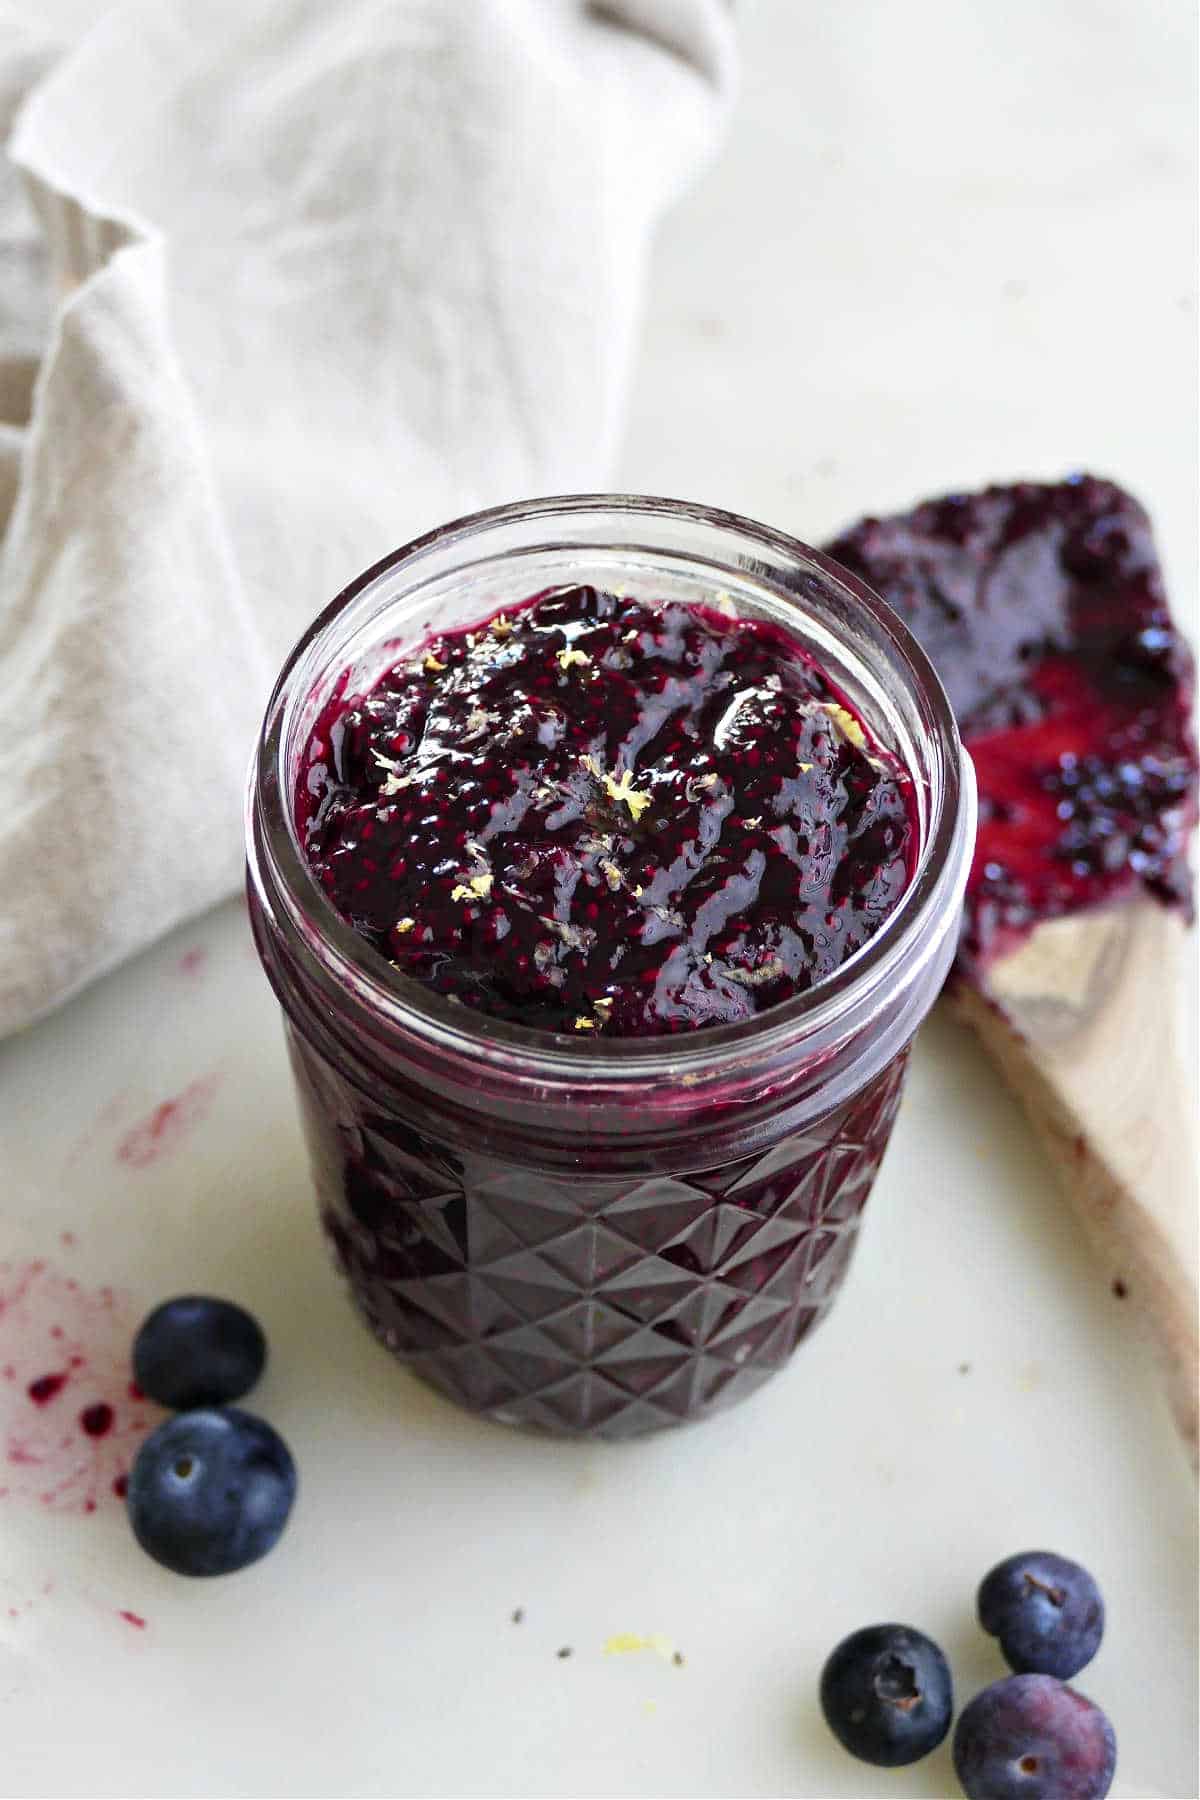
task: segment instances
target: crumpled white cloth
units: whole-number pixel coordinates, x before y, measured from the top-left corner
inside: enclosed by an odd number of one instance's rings
[[[603,488],[610,480],[651,232],[657,217],[711,150],[732,77],[732,29],[724,0],[150,0],[111,7],[66,47],[30,36],[30,9],[0,9],[0,128],[13,127],[0,192],[0,1035],[35,1018],[160,933],[233,890],[240,878],[242,781],[273,674],[304,625],[350,577],[409,536],[475,507],[542,493]]]

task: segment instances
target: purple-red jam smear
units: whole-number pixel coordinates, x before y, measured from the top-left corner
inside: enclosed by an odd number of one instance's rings
[[[195,1127],[207,1117],[221,1082],[220,1072],[214,1072],[193,1081],[178,1094],[164,1101],[123,1136],[115,1149],[117,1160],[130,1167],[140,1169],[148,1168],[175,1151]]]
[[[595,1036],[659,1034],[737,1021],[809,989],[866,944],[894,908],[909,879],[916,838],[908,774],[866,742],[860,724],[815,664],[775,625],[681,604],[650,605],[586,586],[542,594],[472,631],[440,635],[385,673],[367,694],[338,692],[315,725],[297,784],[297,823],[314,875],[344,918],[410,978],[483,1012],[537,1028]]]
[[[113,1407],[103,1401],[84,1408],[80,1415],[80,1425],[85,1434],[92,1437],[103,1437],[113,1428],[115,1415]]]
[[[56,1372],[43,1375],[29,1382],[27,1389],[28,1396],[35,1405],[45,1406],[59,1394],[68,1380],[68,1375],[64,1372]]]
[[[828,546],[828,552],[898,609],[920,639],[945,683],[978,773],[980,832],[968,889],[961,963],[970,973],[1039,922],[1144,888],[1164,902],[1192,907],[1186,841],[1196,818],[1197,756],[1191,725],[1195,670],[1187,647],[1171,620],[1147,514],[1132,497],[1110,482],[1083,475],[1058,484],[1023,483],[930,501],[903,515],[865,519]]]
[[[0,1501],[40,1505],[51,1510],[93,1514],[120,1498],[127,1470],[142,1440],[165,1415],[129,1386],[129,1347],[144,1305],[106,1285],[93,1290],[42,1260],[16,1261],[0,1259]]]

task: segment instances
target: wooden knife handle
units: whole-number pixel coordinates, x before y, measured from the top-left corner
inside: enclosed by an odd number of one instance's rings
[[[1200,1339],[1197,1328],[1197,1212],[1196,1095],[1179,1051],[1177,1024],[1185,967],[1182,924],[1177,916],[1149,900],[1040,926],[1027,943],[989,969],[986,993],[960,984],[954,995],[956,1009],[975,1029],[1023,1103],[1117,1297],[1131,1306],[1157,1355],[1172,1412],[1194,1469],[1200,1452]]]

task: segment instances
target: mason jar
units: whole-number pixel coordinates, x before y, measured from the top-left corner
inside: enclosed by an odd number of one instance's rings
[[[901,1097],[911,1038],[936,997],[954,954],[975,829],[975,781],[944,692],[927,658],[901,620],[855,578],[803,543],[740,517],[676,501],[609,495],[538,500],[474,515],[421,536],[359,577],[320,616],[290,654],[272,696],[252,767],[247,814],[249,904],[258,951],[282,1009],[321,1218],[336,1263],[370,1329],[411,1371],[463,1406],[495,1420],[560,1433],[620,1439],[698,1418],[747,1395],[779,1368],[826,1314],[842,1283]],[[473,625],[550,588],[591,584],[654,602],[708,602],[726,595],[740,616],[768,619],[792,634],[912,778],[918,844],[912,881],[877,935],[812,990],[735,1024],[649,1038],[573,1039],[468,1010],[405,977],[339,917],[310,873],[296,827],[296,788],[309,735],[336,690],[361,692],[429,634]]]

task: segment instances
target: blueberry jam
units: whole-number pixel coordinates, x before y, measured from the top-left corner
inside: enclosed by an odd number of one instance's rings
[[[595,1166],[584,1126],[575,1170],[548,1172],[535,1128],[521,1161],[497,1154],[476,1124],[477,1148],[463,1148],[414,1123],[401,1103],[370,1095],[293,1032],[291,1051],[326,1235],[357,1306],[377,1338],[415,1374],[454,1401],[496,1420],[556,1434],[625,1439],[702,1417],[751,1395],[828,1315],[850,1264],[867,1200],[889,1141],[909,1057],[905,1048],[853,1096],[797,1132],[774,1137],[763,1149],[703,1167],[645,1165],[620,1175]]]
[[[897,623],[805,549],[745,521],[672,502],[614,498],[510,507],[429,534],[352,583],[285,665],[263,729],[248,815],[248,901],[256,945],[282,1008],[323,1227],[354,1301],[379,1341],[413,1373],[457,1403],[498,1422],[566,1435],[623,1439],[703,1418],[752,1394],[829,1314],[849,1264],[901,1097],[912,1035],[940,989],[955,943],[974,809],[949,711]],[[833,674],[851,660],[904,724],[904,766],[871,739],[851,700],[801,648],[810,630]],[[770,621],[737,618],[720,585],[740,591],[750,568],[778,592]],[[608,588],[557,583],[593,545]],[[454,595],[443,636],[428,637],[428,592]],[[672,568],[672,598],[650,588],[649,566]],[[825,1005],[782,1004],[814,989]]]
[[[910,779],[899,764],[868,742],[862,725],[811,659],[776,625],[676,603],[653,605],[588,586],[544,593],[474,629],[436,636],[360,694],[343,684],[314,727],[297,785],[298,824],[312,870],[341,915],[409,977],[478,1011],[551,1032],[637,1037],[736,1022],[807,990],[865,945],[894,908],[909,879],[916,841]]]
[[[979,780],[979,833],[968,893],[961,963],[970,971],[1039,921],[1140,890],[1190,910],[1187,837],[1196,817],[1197,758],[1191,723],[1195,672],[1186,646],[1172,622],[1147,515],[1132,497],[1110,482],[1081,475],[1060,484],[1023,483],[930,501],[903,515],[865,519],[828,546],[829,553],[898,609],[930,654],[951,698]]]

